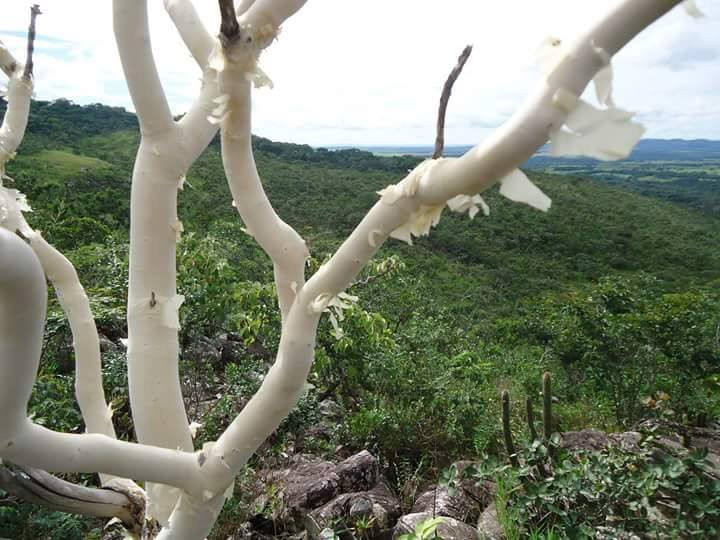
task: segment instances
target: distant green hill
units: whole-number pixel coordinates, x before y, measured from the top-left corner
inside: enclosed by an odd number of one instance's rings
[[[504,200],[492,190],[487,196],[492,215],[473,221],[447,213],[438,228],[412,248],[392,239],[384,249],[385,254],[399,254],[408,264],[415,280],[437,301],[451,301],[454,308],[480,314],[505,310],[515,302],[551,290],[563,290],[614,272],[646,272],[660,277],[671,289],[693,281],[718,284],[720,273],[720,223],[717,218],[604,185],[575,174],[558,176],[533,171],[532,176],[553,199],[553,208],[546,214]],[[27,140],[8,171],[36,208],[31,220],[66,249],[73,249],[88,240],[97,241],[108,231],[124,238],[128,224],[129,179],[138,138],[134,116],[121,109],[98,105],[81,107],[62,100],[53,103],[35,102]],[[376,190],[400,179],[418,160],[412,157],[379,157],[369,152],[354,150],[331,151],[255,138],[257,163],[269,194],[281,215],[308,236],[318,252],[330,252],[348,233],[377,199]],[[231,206],[219,155],[219,146],[216,140],[188,174],[188,188],[181,194],[180,211],[187,230],[203,234],[236,229],[239,220]]]

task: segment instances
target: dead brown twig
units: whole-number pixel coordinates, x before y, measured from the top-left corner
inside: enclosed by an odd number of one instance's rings
[[[468,45],[464,49],[459,57],[456,65],[452,70],[446,81],[441,95],[437,123],[437,132],[435,144],[435,150],[433,156],[433,160],[442,157],[444,148],[444,133],[446,113],[449,100],[453,86],[463,69],[472,51],[472,46]]]
[[[234,0],[219,0],[219,4],[221,17],[220,36],[220,40],[225,48],[235,42],[240,36],[240,27],[236,15]]]
[[[33,74],[33,60],[34,44],[36,36],[36,17],[43,12],[41,12],[38,4],[31,5],[31,18],[28,31],[27,48],[27,57],[23,75],[24,78],[28,80],[32,78]]]

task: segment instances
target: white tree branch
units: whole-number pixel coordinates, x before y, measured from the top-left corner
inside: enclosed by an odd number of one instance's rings
[[[56,291],[58,299],[67,317],[73,337],[73,346],[75,354],[75,389],[78,403],[88,432],[102,434],[114,439],[116,436],[112,421],[112,409],[106,404],[102,381],[102,369],[99,339],[88,298],[80,282],[76,271],[71,262],[45,240],[39,233],[34,232],[26,235],[30,242],[30,246],[38,257],[46,276],[52,283]],[[112,478],[103,475],[100,480],[104,484]]]
[[[241,18],[242,24],[249,24],[256,29],[261,29],[268,25],[274,29],[278,29],[284,22],[302,8],[308,0],[255,0],[252,2],[242,3],[240,8],[245,10]]]
[[[255,1],[256,0],[240,0],[238,3],[236,11],[237,16],[239,17],[245,13],[246,13],[248,9],[252,6]]]
[[[217,74],[213,69],[206,67],[203,76],[203,85],[199,96],[191,106],[187,113],[178,121],[178,125],[182,131],[183,146],[187,154],[179,157],[187,162],[187,169],[200,156],[217,133],[219,126],[208,121],[216,105],[214,101],[218,96],[218,85]]]
[[[185,44],[191,53],[199,67],[204,70],[213,47],[214,41],[212,37],[199,17],[191,0],[164,0],[165,8],[170,16]]]
[[[558,91],[565,91],[579,97],[596,74],[604,65],[604,59],[598,55],[597,50],[601,49],[611,57],[646,27],[679,4],[683,0],[625,0],[619,4],[599,22],[577,39],[551,73],[508,121],[480,144],[459,158],[442,160],[433,171],[422,179],[417,195],[420,202],[428,206],[440,204],[459,194],[475,194],[487,189],[528,159],[549,140],[551,133],[561,128],[569,113],[557,101]]]
[[[179,298],[176,294],[176,240],[179,230],[179,221],[177,215],[177,191],[187,170],[179,157],[187,153],[183,146],[180,128],[173,128],[171,138],[143,137],[134,168],[131,195],[129,284],[127,317],[128,323],[128,376],[131,405],[135,429],[139,442],[174,449],[193,451],[193,446],[179,380],[179,355],[177,311]],[[154,517],[166,521],[175,503],[171,496],[163,497],[151,486],[148,491],[151,504],[164,499],[163,505],[153,507]]]
[[[17,70],[18,72],[18,67],[22,67],[2,41],[0,39],[0,70],[2,70],[9,79]]]
[[[8,93],[7,97],[8,105],[0,130],[0,187],[2,183],[2,178],[4,174],[6,162],[14,156],[23,138],[27,125],[33,88],[32,81],[24,78],[21,70],[16,69],[8,81]]]
[[[29,246],[16,235],[0,227],[0,299],[0,372],[4,375],[0,380],[0,457],[17,464],[39,468],[53,472],[93,472],[106,473],[126,478],[134,478],[177,486],[199,497],[205,496],[205,492],[216,493],[230,481],[224,476],[221,480],[207,467],[204,455],[118,441],[102,434],[72,434],[58,433],[34,424],[27,418],[27,406],[40,360],[46,303],[45,277],[38,259]]]
[[[125,77],[132,100],[137,113],[142,134],[152,134],[169,130],[173,124],[172,115],[160,81],[151,48],[147,11],[147,0],[113,0],[113,12],[114,32]]]
[[[88,431],[103,434],[115,439],[110,410],[105,401],[103,388],[99,341],[94,321],[87,298],[72,264],[61,254],[30,228],[23,216],[19,205],[15,204],[5,209],[5,217],[0,226],[23,235],[37,256],[47,277],[52,281],[71,328],[76,362],[76,395]],[[11,78],[7,112],[0,130],[0,172],[23,138],[27,124],[33,85],[32,80],[18,69]],[[7,200],[15,197],[12,192],[5,190],[3,196]],[[114,478],[107,475],[101,475],[101,480],[104,484]],[[134,486],[130,481],[117,479],[130,489]]]
[[[265,193],[255,165],[251,141],[251,83],[246,80],[245,73],[247,66],[228,64],[220,74],[220,94],[227,97],[228,116],[223,123],[222,134],[222,149],[223,163],[234,203],[244,222],[248,233],[254,237],[273,262],[275,278],[281,314],[284,321],[294,301],[296,292],[304,285],[304,266],[309,253],[305,242],[298,233],[277,215]]]
[[[173,513],[167,526],[163,528],[156,540],[200,540],[206,538],[210,533],[221,511],[226,499],[225,495],[221,493],[209,501],[187,494],[183,494],[178,505]]]

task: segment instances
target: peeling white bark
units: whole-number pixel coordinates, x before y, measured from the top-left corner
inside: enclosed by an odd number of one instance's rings
[[[9,104],[0,129],[0,186],[2,186],[2,179],[4,175],[6,162],[13,158],[24,136],[28,120],[31,98],[33,90],[32,82],[22,78],[22,65],[20,70],[15,72],[8,81],[7,99]]]

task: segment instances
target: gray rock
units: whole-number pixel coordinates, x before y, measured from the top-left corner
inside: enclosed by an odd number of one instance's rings
[[[112,341],[102,333],[98,333],[99,343],[101,353],[111,352],[115,352],[118,350],[118,346]]]
[[[242,343],[236,341],[228,338],[227,334],[222,334],[216,339],[220,349],[220,359],[223,364],[239,362],[243,357],[244,349]]]
[[[363,521],[370,528],[363,533],[367,535],[370,533],[373,538],[390,537],[392,528],[400,514],[400,503],[392,493],[383,478],[371,490],[340,495],[320,508],[311,512],[306,519],[306,527],[312,538],[319,538],[320,532],[326,528],[331,528],[339,523],[346,528],[356,528],[359,521]]]
[[[322,416],[328,418],[333,419],[337,419],[343,416],[343,411],[341,407],[334,401],[330,399],[326,399],[319,403],[319,411]]]
[[[642,437],[641,433],[634,431],[627,431],[629,432],[614,433],[607,435],[611,443],[623,450],[630,451],[637,451]]]
[[[205,336],[202,336],[187,347],[184,352],[185,357],[192,360],[201,361],[206,361],[215,364],[220,363],[221,359],[221,346],[218,340],[209,338]]]
[[[477,540],[478,536],[477,529],[465,523],[449,517],[442,517],[443,521],[436,530],[438,536],[445,540]],[[424,521],[432,518],[432,513],[428,512],[423,512],[419,513],[414,513],[403,516],[398,520],[393,533],[393,538],[397,538],[402,535],[414,532],[416,526]]]
[[[463,460],[453,463],[457,468],[460,481],[458,485],[459,489],[481,509],[486,508],[490,503],[494,501],[497,488],[496,484],[491,481],[484,481],[477,483],[475,479],[470,476],[463,476],[467,469],[470,467],[481,465],[476,461]]]
[[[339,479],[341,492],[346,492],[368,490],[375,486],[378,481],[379,475],[379,465],[377,459],[365,449],[363,451],[350,457],[338,464],[335,471]]]
[[[278,529],[291,530],[302,526],[305,517],[309,512],[326,504],[342,494],[368,491],[378,483],[379,469],[377,460],[368,451],[362,451],[336,465],[325,461],[312,461],[300,456],[294,456],[289,466],[282,470],[269,473],[264,483],[281,497],[281,504],[274,505],[272,518]],[[268,506],[257,500],[256,507]]]
[[[481,540],[504,540],[505,538],[504,532],[500,524],[498,519],[496,506],[493,502],[482,513],[478,521],[478,538]]]
[[[468,523],[476,523],[482,510],[493,501],[497,486],[492,482],[487,481],[477,484],[474,478],[462,476],[469,467],[477,465],[477,462],[467,461],[459,461],[454,464],[458,472],[455,491],[451,497],[447,487],[443,486],[432,486],[420,495],[416,500],[410,513],[428,513],[440,516],[450,517],[456,520]]]
[[[561,447],[570,450],[600,450],[608,448],[611,444],[611,440],[605,432],[588,429],[580,431],[572,431],[562,433]]]
[[[480,509],[478,505],[466,495],[461,489],[457,489],[452,496],[448,493],[448,489],[444,486],[439,486],[430,489],[421,494],[412,507],[411,513],[432,513],[434,508],[436,515],[450,517],[460,521],[475,521],[479,515]]]
[[[366,496],[361,496],[352,502],[348,512],[348,517],[350,521],[355,521],[370,516],[373,510],[373,503],[372,499]]]

